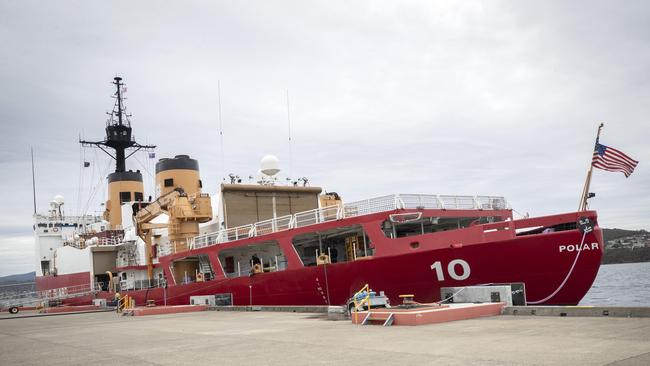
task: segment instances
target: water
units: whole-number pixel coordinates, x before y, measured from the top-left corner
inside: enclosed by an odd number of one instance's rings
[[[641,263],[633,263],[601,265],[598,274],[592,287],[582,300],[579,305],[610,306],[650,306],[650,262],[645,262]]]

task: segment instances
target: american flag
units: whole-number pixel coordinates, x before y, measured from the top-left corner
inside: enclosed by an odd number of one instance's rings
[[[594,151],[592,161],[592,166],[601,169],[614,172],[622,172],[627,178],[631,175],[638,163],[639,162],[631,158],[619,150],[606,146],[597,142]]]

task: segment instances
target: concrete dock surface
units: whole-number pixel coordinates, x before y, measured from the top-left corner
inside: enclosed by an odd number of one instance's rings
[[[0,365],[182,365],[315,365],[371,364],[391,365],[650,365],[650,318],[610,318],[510,316],[500,316],[413,327],[356,326],[347,321],[327,321],[322,315],[272,312],[205,312],[139,317],[124,317],[111,313],[93,313],[0,320]]]

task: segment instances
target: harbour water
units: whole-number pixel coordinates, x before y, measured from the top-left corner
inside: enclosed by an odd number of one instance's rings
[[[598,274],[592,287],[580,303],[580,305],[617,306],[650,306],[650,262],[644,262],[640,263],[632,263],[601,265]]]

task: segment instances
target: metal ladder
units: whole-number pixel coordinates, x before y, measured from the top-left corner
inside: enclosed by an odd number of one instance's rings
[[[369,311],[361,324],[362,325],[371,325],[371,323],[369,322],[376,321],[383,321],[382,327],[383,326],[390,326],[393,324],[394,320],[394,313],[389,313],[389,315],[386,319],[380,318],[372,318],[372,312]]]
[[[203,273],[207,281],[208,280],[213,278],[213,273],[211,265],[208,257],[206,256],[201,255],[200,257],[199,255],[199,272]]]

